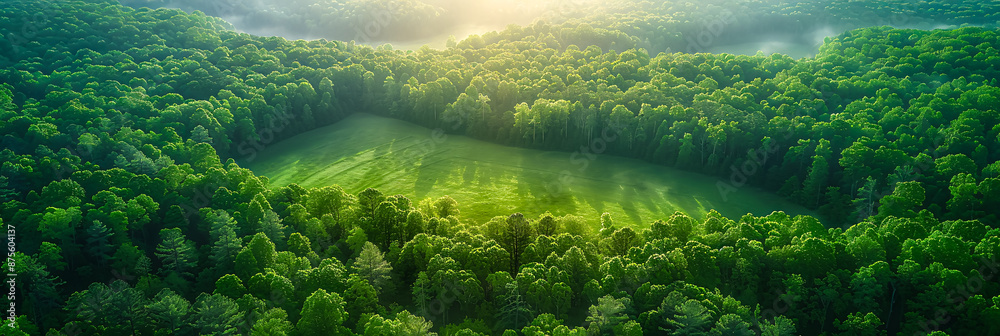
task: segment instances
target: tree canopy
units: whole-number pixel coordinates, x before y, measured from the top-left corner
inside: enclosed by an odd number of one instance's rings
[[[1000,287],[995,283],[1000,247],[1000,32],[988,26],[933,30],[895,29],[887,26],[853,29],[825,40],[815,57],[659,52],[686,48],[684,29],[719,16],[718,5],[668,1],[607,1],[588,15],[519,25],[453,42],[443,49],[397,50],[341,41],[291,40],[240,33],[208,11],[188,13],[175,9],[135,9],[104,0],[9,1],[0,6],[0,158],[0,222],[16,228],[17,318],[4,334],[411,335],[640,335],[858,335],[911,334],[986,335],[1000,333]],[[746,185],[771,191],[821,213],[820,218],[775,213],[728,218],[708,208],[703,216],[679,213],[643,226],[621,226],[608,215],[597,219],[549,213],[536,218],[512,211],[483,224],[469,220],[452,197],[418,199],[370,188],[354,193],[335,186],[307,189],[294,184],[279,186],[241,166],[275,143],[358,112],[366,111],[504,145],[571,152],[600,140],[606,153],[719,176],[718,192],[737,192]],[[825,13],[847,27],[901,14],[917,23],[996,23],[996,4],[968,1],[833,1],[741,3],[734,19],[804,20]],[[435,15],[416,1],[403,1],[402,10],[412,21]],[[295,20],[340,11],[321,5],[306,13],[288,11]],[[378,1],[335,1],[351,12]]]

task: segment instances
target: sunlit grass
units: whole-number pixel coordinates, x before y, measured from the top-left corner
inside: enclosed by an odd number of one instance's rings
[[[765,215],[775,210],[783,210],[792,215],[809,213],[806,209],[793,205],[777,196],[747,187],[728,195],[728,201],[723,200],[716,187],[716,178],[619,157],[599,156],[581,171],[581,165],[571,162],[569,153],[541,151],[507,147],[454,135],[435,140],[431,130],[402,121],[364,114],[357,114],[339,123],[302,134],[267,148],[253,162],[242,163],[257,173],[269,177],[273,186],[297,183],[306,188],[337,184],[353,194],[371,186],[387,194],[402,194],[416,201],[449,195],[459,202],[462,218],[482,223],[494,216],[520,212],[534,218],[547,211],[557,215],[572,214],[582,216],[596,224],[601,213],[609,212],[617,223],[644,226],[657,219],[664,219],[677,210],[700,218],[712,208],[733,219],[748,213]],[[558,182],[562,171],[569,171],[572,181],[559,187]]]

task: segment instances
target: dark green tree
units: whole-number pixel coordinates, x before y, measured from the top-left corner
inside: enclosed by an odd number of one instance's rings
[[[527,303],[523,300],[516,282],[511,282],[506,284],[504,289],[505,294],[501,296],[497,316],[496,314],[497,322],[493,330],[500,330],[511,329],[518,330],[526,326],[532,318],[533,312]]]
[[[517,274],[521,264],[521,257],[525,249],[532,240],[533,233],[531,227],[526,218],[520,213],[509,215],[499,233],[499,243],[508,253],[510,257],[510,274]]]
[[[190,272],[197,262],[197,255],[192,242],[188,240],[179,228],[165,229],[160,231],[161,243],[157,246],[155,255],[160,259],[163,266],[162,270],[165,274],[170,273],[182,276],[191,276]]]
[[[234,335],[238,333],[237,327],[244,316],[236,302],[229,298],[219,294],[210,295],[203,292],[196,300],[194,306],[191,318],[191,326],[201,335]]]
[[[148,307],[150,313],[156,322],[159,329],[164,330],[170,333],[179,333],[186,329],[188,317],[191,312],[191,303],[170,289],[164,288],[154,297]]]

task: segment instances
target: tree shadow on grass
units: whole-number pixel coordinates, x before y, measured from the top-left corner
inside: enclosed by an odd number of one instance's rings
[[[444,162],[449,161],[446,159],[437,159],[429,157],[424,157],[420,162],[416,169],[416,177],[413,189],[417,199],[422,199],[428,196],[434,189],[445,172],[442,172]]]

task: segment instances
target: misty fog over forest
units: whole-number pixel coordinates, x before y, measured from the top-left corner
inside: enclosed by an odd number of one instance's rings
[[[451,0],[213,0],[119,0],[122,4],[136,8],[177,8],[189,12],[200,11],[206,14],[223,18],[238,30],[260,36],[279,36],[289,39],[354,41],[373,46],[389,44],[398,49],[418,49],[423,46],[440,49],[471,36],[504,29],[509,25],[527,25],[539,20],[555,24],[592,21],[636,23],[635,30],[647,30],[641,25],[649,23],[666,35],[636,41],[636,46],[645,48],[652,53],[667,51],[728,53],[754,55],[758,50],[765,54],[782,53],[797,58],[814,56],[826,37],[831,37],[852,29],[885,25],[903,29],[941,29],[972,25],[984,25],[989,20],[969,20],[958,17],[931,17],[906,15],[907,7],[899,6],[903,14],[878,15],[879,8],[868,8],[858,4],[857,16],[846,16],[842,10],[835,15],[803,15],[781,11],[793,2],[768,0],[741,2],[743,8],[722,7],[719,0],[689,2],[645,2],[662,15],[667,15],[671,21],[643,22],[632,10],[636,2],[617,0],[483,0],[473,1]],[[820,9],[826,1],[812,1]]]

